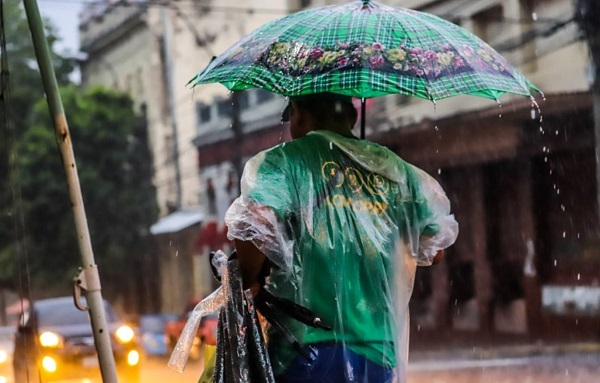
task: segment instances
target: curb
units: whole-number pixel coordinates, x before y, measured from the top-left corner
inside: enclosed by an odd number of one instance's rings
[[[438,360],[483,360],[534,357],[535,356],[542,356],[561,355],[575,353],[581,353],[585,354],[600,353],[600,343],[594,342],[582,342],[580,343],[554,344],[527,344],[514,346],[480,347],[427,351],[423,350],[416,351],[409,353],[409,363],[414,362]]]

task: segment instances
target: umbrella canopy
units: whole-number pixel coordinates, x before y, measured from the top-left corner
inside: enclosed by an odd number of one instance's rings
[[[461,27],[430,14],[381,4],[373,1],[365,0],[311,9],[295,13],[271,22],[252,32],[215,59],[189,82],[194,85],[219,82],[233,91],[259,87],[288,97],[325,92],[331,92],[361,98],[368,98],[390,94],[402,94],[433,100],[464,94],[496,99],[506,92],[530,96],[530,89],[538,89],[486,43]]]

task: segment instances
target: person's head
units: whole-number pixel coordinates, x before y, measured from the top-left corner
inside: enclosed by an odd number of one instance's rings
[[[329,93],[320,93],[311,95],[290,98],[289,104],[285,111],[282,120],[290,120],[290,131],[293,139],[299,138],[314,130],[328,130],[343,134],[351,134],[351,131],[357,120],[357,112],[353,105],[350,97]]]

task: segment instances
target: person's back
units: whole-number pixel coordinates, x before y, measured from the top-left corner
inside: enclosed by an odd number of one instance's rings
[[[267,288],[275,295],[290,299],[312,310],[327,324],[333,327],[332,331],[308,327],[283,315],[279,318],[307,349],[318,357],[312,366],[296,354],[278,331],[269,331],[270,358],[276,374],[287,380],[300,375],[309,366],[312,373],[299,381],[309,381],[326,377],[332,381],[389,381],[398,362],[404,361],[406,315],[416,263],[430,264],[439,247],[419,253],[420,238],[435,238],[440,231],[439,220],[449,214],[449,206],[438,184],[423,172],[408,164],[384,147],[349,136],[322,130],[312,130],[299,138],[261,153],[247,163],[244,173],[241,198],[231,208],[226,219],[232,237],[251,242],[275,264]],[[434,201],[440,192],[443,197],[441,201]]]

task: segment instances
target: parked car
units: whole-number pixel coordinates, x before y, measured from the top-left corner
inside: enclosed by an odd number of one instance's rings
[[[92,329],[88,314],[75,308],[72,296],[35,301],[25,313],[15,335],[13,363],[15,383],[43,382],[72,379],[94,379],[100,377],[99,359],[96,352]],[[135,383],[139,381],[139,373],[140,349],[135,333],[131,327],[120,321],[115,311],[105,300],[104,304],[119,382]]]
[[[167,322],[176,321],[179,316],[176,314],[150,314],[146,315],[142,315],[140,319],[141,343],[145,353],[150,356],[164,356],[168,354],[169,348],[168,350],[165,334],[165,326]]]
[[[13,374],[12,369],[12,365],[14,342],[14,336],[17,329],[13,326],[7,326],[3,327],[0,327],[0,383],[6,383],[12,381]]]
[[[216,334],[218,315],[215,313],[202,318],[191,350],[190,351],[190,359],[197,360],[201,358],[203,354],[202,348],[204,344],[212,345],[216,345]],[[182,314],[174,320],[170,321],[165,324],[165,337],[170,354],[173,351],[191,313],[200,300],[198,299],[194,299],[187,304],[184,309]]]

